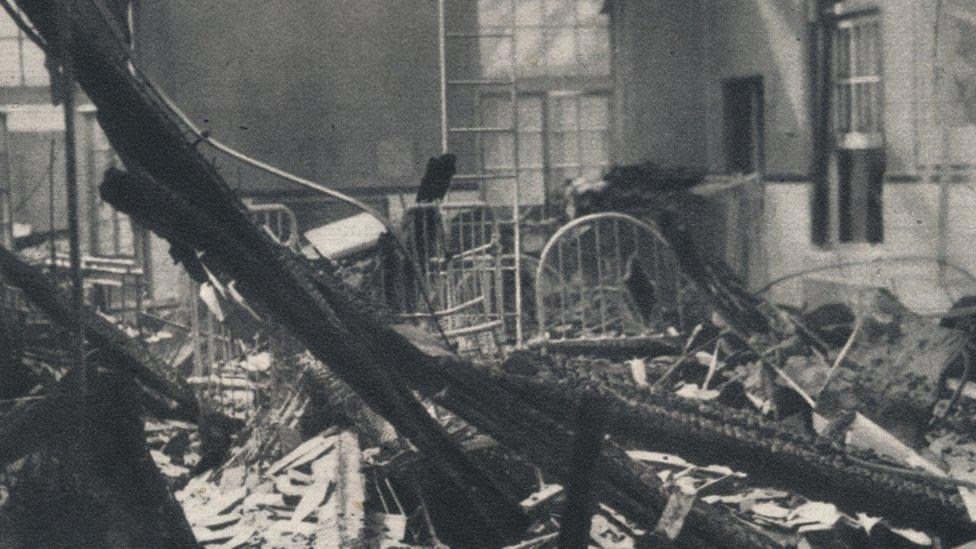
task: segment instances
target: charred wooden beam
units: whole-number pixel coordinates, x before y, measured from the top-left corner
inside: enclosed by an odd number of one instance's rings
[[[574,473],[565,458],[564,449],[572,445],[573,410],[584,395],[580,394],[571,399],[558,398],[563,409],[555,413],[539,403],[551,402],[550,397],[538,392],[527,394],[519,389],[520,381],[494,369],[443,358],[431,364],[431,369],[449,382],[434,398],[437,402],[522,456],[565,485],[570,482]],[[649,529],[655,525],[667,501],[668,494],[654,471],[646,466],[631,460],[621,448],[608,440],[603,446],[597,469],[596,495],[603,501]],[[698,502],[689,515],[686,528],[678,539],[679,545],[686,547],[776,547],[775,543],[760,532],[745,527],[725,510]]]
[[[231,232],[208,211],[203,211],[146,177],[135,177],[126,182],[106,181],[100,189],[105,200],[177,246],[201,252],[200,260],[212,270],[234,280],[241,295],[270,314],[344,382],[354,389],[371,408],[380,414],[425,454],[457,486],[464,489],[481,512],[482,518],[509,540],[521,536],[528,521],[515,502],[483,471],[467,458],[417,400],[398,371],[397,349],[381,349],[371,340],[372,334],[339,319],[306,267],[291,256],[291,252],[274,244],[252,225],[246,225],[250,238],[242,238],[239,231]],[[254,241],[255,247],[243,243],[248,240]]]
[[[750,474],[756,481],[790,489],[811,498],[833,501],[850,513],[862,512],[885,517],[901,525],[937,533],[944,539],[959,542],[976,536],[976,529],[954,487],[949,484],[935,484],[873,469],[849,458],[843,449],[815,441],[753,413],[729,409],[715,404],[682,399],[662,392],[605,382],[586,371],[566,369],[553,378],[542,379],[489,372],[498,385],[507,386],[547,414],[565,423],[572,421],[571,403],[596,394],[608,402],[608,426],[612,434],[640,443],[644,447],[679,454],[704,463],[721,463]]]
[[[359,334],[369,334],[365,340],[356,338],[351,331],[324,331],[314,338],[281,311],[277,314],[314,354],[332,365],[336,360],[348,367],[350,360],[341,361],[341,356],[356,358],[355,352],[368,353],[371,363],[356,363],[365,370],[371,364],[381,364],[388,375],[404,374],[414,387],[429,393],[448,387],[441,401],[447,408],[537,464],[544,464],[558,478],[568,479],[562,452],[572,442],[569,431],[536,411],[464,363],[454,363],[452,368],[439,370],[433,367],[434,360],[394,329],[370,317],[367,304],[343,291],[341,282],[321,276],[309,285],[308,291],[323,290],[336,304],[342,320],[335,317],[316,325],[323,327],[332,322],[341,322]],[[281,287],[268,276],[269,262],[261,262],[229,232],[217,225],[211,217],[145,178],[120,187],[102,186],[103,198],[172,243],[203,251],[201,258],[213,271],[232,275],[245,298],[256,298],[268,310],[285,306],[303,313],[303,326],[316,316],[310,296],[289,306],[288,298],[273,293]],[[653,472],[634,463],[617,447],[602,463],[609,470],[603,474],[601,495],[640,522],[653,524],[666,496]],[[702,527],[712,545],[744,547],[768,547],[772,543],[759,534],[745,530],[730,517],[708,517],[722,512],[699,506],[697,526]],[[301,270],[301,265],[283,249],[274,260]],[[364,399],[373,407],[358,378],[353,378]],[[386,417],[394,424],[403,423],[403,416]],[[362,345],[364,350],[350,351],[350,343]],[[417,445],[430,458],[430,452]]]
[[[722,318],[743,337],[758,336],[764,337],[775,336],[780,340],[795,334],[817,351],[826,353],[827,347],[818,335],[798,319],[790,317],[783,311],[747,290],[735,272],[720,258],[706,257],[690,235],[681,219],[671,212],[664,211],[658,221],[659,233],[673,251],[684,274],[688,276]]]
[[[39,414],[36,405],[26,427],[46,431],[46,436],[34,436],[36,452],[40,459],[30,461],[11,493],[12,502],[6,509],[5,525],[19,541],[19,546],[67,546],[198,547],[181,507],[169,491],[147,448],[141,418],[141,392],[129,375],[116,366],[106,368],[102,364],[91,367],[88,380],[89,392],[82,398],[73,387],[74,370],[62,382],[62,387],[41,403],[58,412],[55,416]],[[4,417],[0,424],[7,424],[8,418]]]
[[[607,412],[605,403],[599,398],[588,396],[581,401],[577,412],[576,425],[576,433],[571,453],[571,464],[572,476],[566,487],[566,496],[558,542],[559,547],[570,549],[589,547],[593,508],[592,492],[594,483],[594,471],[599,459],[607,421]]]
[[[446,400],[451,409],[478,427],[564,479],[567,473],[559,458],[572,439],[565,425],[532,407],[510,389],[502,389],[489,378],[460,363],[434,374],[432,359],[411,342],[373,317],[336,280],[316,281],[301,264],[254,227],[214,166],[196,148],[200,141],[129,67],[126,49],[120,44],[119,34],[98,8],[99,0],[68,0],[74,12],[72,48],[78,81],[98,108],[99,119],[114,148],[130,163],[138,164],[160,184],[116,193],[114,203],[184,249],[204,252],[204,262],[213,270],[236,280],[243,296],[268,310],[321,360],[335,369],[336,373],[461,486],[477,487],[474,500],[485,503],[486,519],[510,528],[523,522],[519,513],[507,511],[508,501],[479,470],[469,463],[407,390],[404,377],[417,389],[449,381]],[[600,462],[600,492],[646,524],[663,505],[663,492],[653,472],[628,459],[617,446],[607,445]],[[771,543],[718,510],[697,506],[690,515],[687,541],[703,539],[714,546],[769,547]],[[51,13],[54,2],[18,2],[43,37],[54,36]],[[207,208],[202,214],[189,204]]]
[[[243,425],[241,421],[227,416],[208,407],[202,412],[200,402],[185,380],[138,341],[130,337],[119,327],[89,308],[85,308],[82,320],[87,340],[92,349],[101,354],[130,373],[145,389],[146,409],[159,417],[199,423],[202,413],[214,426],[226,430],[237,430]],[[48,277],[22,260],[13,252],[0,248],[0,274],[4,282],[21,289],[29,302],[45,313],[54,324],[65,326],[72,325],[78,321],[64,292],[52,285]]]
[[[63,379],[51,389],[48,394],[19,403],[0,417],[0,468],[35,451],[49,441],[62,438],[73,421],[82,403],[82,397],[69,382]]]

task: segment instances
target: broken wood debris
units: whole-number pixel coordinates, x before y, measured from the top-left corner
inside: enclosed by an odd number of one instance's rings
[[[190,268],[201,262],[220,277],[238,282],[242,294],[257,310],[274,318],[321,361],[310,370],[315,382],[324,387],[328,367],[370,407],[390,421],[457,488],[467,491],[482,517],[505,539],[522,539],[529,521],[512,499],[427,412],[412,392],[418,390],[568,486],[574,470],[560,460],[573,438],[567,413],[581,400],[594,395],[608,397],[614,434],[652,448],[675,446],[688,456],[713,456],[744,468],[753,477],[836,498],[841,506],[875,508],[901,522],[919,524],[954,542],[973,536],[973,525],[944,489],[894,477],[850,462],[847,450],[786,429],[753,412],[735,413],[720,406],[723,393],[706,393],[718,370],[716,360],[705,379],[688,384],[683,397],[632,386],[620,386],[571,370],[566,379],[500,373],[421,346],[370,312],[370,306],[329,274],[317,274],[250,224],[218,171],[194,148],[193,133],[130,65],[125,49],[114,41],[92,4],[75,2],[72,7],[82,16],[73,22],[78,80],[96,105],[107,136],[132,169],[145,171],[122,187],[102,187],[105,198],[171,242]],[[709,297],[722,318],[720,325],[735,335],[743,353],[758,358],[760,377],[765,370],[782,371],[779,357],[794,346],[822,361],[833,351],[821,336],[798,318],[747,293],[721,263],[702,258],[672,220],[664,218],[661,226],[685,271]],[[657,525],[671,497],[654,470],[630,459],[620,446],[609,441],[601,452],[596,484],[599,495],[643,527]],[[674,533],[675,543],[765,547],[777,545],[769,535],[746,527],[727,511],[694,501],[689,504],[682,529],[666,521],[664,530]],[[309,533],[311,511],[319,504],[323,470],[344,469],[338,452],[309,459],[311,483],[279,531],[300,537]],[[56,36],[50,3],[20,3],[40,33],[52,41]],[[791,416],[787,398],[800,384],[784,388],[773,380],[766,400],[783,416]],[[791,516],[779,503],[761,502],[755,515],[768,522]],[[277,498],[254,497],[254,507],[277,507]],[[248,530],[220,533],[219,540],[238,541]],[[901,394],[900,387],[886,387],[886,394]],[[265,481],[270,491],[278,484]]]
[[[278,462],[251,471],[231,482],[242,482],[241,486],[223,488],[216,480],[217,472],[193,480],[177,494],[187,511],[187,517],[200,543],[207,546],[234,547],[244,545],[268,547],[346,547],[365,542],[368,534],[366,528],[365,495],[358,437],[352,431],[341,431],[327,436],[319,435]],[[308,483],[294,483],[295,478],[312,481]]]

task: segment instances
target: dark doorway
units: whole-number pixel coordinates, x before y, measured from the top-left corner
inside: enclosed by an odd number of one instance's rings
[[[726,169],[728,173],[746,173],[761,172],[763,168],[764,131],[763,124],[764,101],[763,96],[763,80],[760,75],[751,77],[727,79],[723,81],[723,105],[725,132]]]

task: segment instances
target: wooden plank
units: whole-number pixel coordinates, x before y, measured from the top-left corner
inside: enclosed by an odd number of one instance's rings
[[[526,511],[531,511],[537,508],[544,503],[551,500],[563,492],[563,487],[558,484],[547,484],[535,493],[531,494],[520,503],[521,507]]]
[[[304,495],[296,507],[290,523],[299,523],[312,514],[324,501],[332,483],[338,463],[338,452],[333,452],[314,463],[312,468],[315,479],[314,483],[306,490]]]
[[[337,546],[342,547],[356,546],[361,542],[365,527],[365,484],[361,469],[361,452],[356,434],[348,431],[341,433],[335,454],[337,459],[333,480],[336,487],[334,496],[323,506],[319,508],[318,515],[319,526],[316,547],[324,548]],[[338,539],[326,541],[324,533],[334,533]],[[331,545],[331,541],[337,541],[337,545]]]
[[[247,487],[240,487],[222,494],[210,502],[207,507],[213,509],[213,514],[218,515],[224,513],[233,509],[243,501],[247,495]]]
[[[231,540],[234,536],[234,531],[230,530],[222,530],[214,531],[204,527],[193,527],[193,533],[198,543],[203,544],[208,544],[220,542],[225,542]]]
[[[191,521],[192,527],[204,527],[214,529],[231,525],[241,520],[241,515],[238,511],[234,513],[204,516],[196,520]]]
[[[335,442],[334,437],[327,437],[321,434],[309,439],[273,464],[266,472],[267,475],[274,475],[288,466],[298,466],[293,464],[297,461],[303,458],[307,458],[311,453],[310,461],[316,458],[320,455]]]
[[[241,526],[236,529],[234,537],[224,544],[219,546],[222,549],[236,549],[246,544],[255,533],[255,528],[248,526]]]
[[[294,485],[288,475],[278,475],[275,479],[275,487],[276,491],[285,496],[296,497],[302,497],[309,485]]]

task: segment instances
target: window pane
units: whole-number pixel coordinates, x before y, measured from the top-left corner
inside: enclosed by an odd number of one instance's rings
[[[552,165],[559,167],[564,167],[568,165],[574,165],[578,164],[578,135],[575,133],[559,133],[555,134],[550,134],[550,143],[552,158]]]
[[[834,116],[835,130],[839,132],[846,132],[850,130],[850,118],[849,107],[850,103],[848,85],[846,84],[839,84],[835,87],[834,108]]]
[[[541,130],[543,126],[542,121],[542,97],[521,97],[519,100],[519,127],[523,130]]]
[[[542,170],[520,170],[519,179],[519,196],[522,204],[541,204],[544,200],[544,178]]]
[[[608,98],[604,96],[589,95],[583,97],[581,101],[580,124],[581,128],[595,129],[598,128],[607,128],[609,125],[609,109]]]
[[[545,73],[545,54],[542,30],[537,29],[518,29],[516,39],[516,62],[519,69],[519,74],[523,76],[537,76]]]
[[[943,62],[949,72],[947,89],[953,110],[952,121],[958,125],[969,125],[976,124],[976,3],[969,10],[958,9],[958,13],[950,15],[953,25],[953,42],[944,55],[949,58]]]
[[[550,74],[569,75],[577,74],[577,61],[576,50],[575,29],[571,28],[560,28],[558,29],[549,29],[546,34],[546,52],[548,56],[549,68]]]
[[[478,7],[479,25],[483,27],[507,27],[510,23],[510,12],[511,0],[478,0]]]
[[[117,213],[118,219],[118,229],[119,249],[115,252],[124,255],[134,255],[134,237],[130,220],[125,214]]]
[[[485,145],[485,169],[491,171],[511,170],[513,167],[513,150],[512,135],[498,134],[486,136],[483,138]]]
[[[600,14],[604,4],[604,0],[576,0],[579,22],[581,24],[601,24],[605,25],[608,23],[606,15]]]
[[[554,96],[550,116],[550,125],[553,130],[575,130],[578,126],[578,112],[577,108],[578,102],[578,96],[571,95],[569,96]]]
[[[512,114],[511,103],[508,98],[492,97],[487,97],[483,99],[482,116],[482,125],[490,127],[503,127],[507,128],[512,127]]]
[[[832,108],[834,112],[835,132],[841,133],[856,132],[874,134],[881,132],[883,107],[880,92],[880,27],[878,21],[873,19],[842,20],[833,32],[835,51],[833,59],[834,65],[835,84]]]
[[[546,0],[545,23],[548,26],[562,26],[571,27],[575,25],[576,21],[574,0]]]
[[[15,86],[20,85],[20,58],[16,39],[5,39],[0,41],[0,86]]]
[[[516,25],[520,26],[533,25],[541,25],[543,22],[543,4],[542,0],[518,0],[516,3]]]
[[[45,66],[45,55],[43,51],[35,45],[25,40],[23,44],[24,80],[25,85],[36,86],[43,86],[48,84],[49,80],[49,74]]]
[[[579,57],[582,73],[590,75],[608,75],[610,71],[609,35],[606,27],[585,27],[578,30],[579,36],[578,46],[579,50]]]
[[[524,132],[519,134],[519,165],[526,168],[530,167],[535,168],[543,167],[543,138],[541,133],[526,133]]]
[[[854,33],[855,40],[854,44],[857,57],[855,64],[856,76],[870,76],[877,75],[877,52],[875,43],[876,39],[874,29],[876,25],[870,24],[857,26]]]
[[[505,77],[511,75],[511,45],[507,39],[492,38],[479,38],[479,49],[481,57],[481,67],[482,75],[488,77]],[[452,67],[461,65],[453,61]],[[455,70],[451,74],[458,74]],[[467,56],[462,59],[468,59]]]
[[[834,43],[834,73],[837,78],[844,78],[850,76],[850,41],[848,29],[841,28],[836,31]]]
[[[603,132],[583,132],[580,137],[582,158],[580,163],[590,166],[601,166],[606,163],[607,155],[606,139]]]

